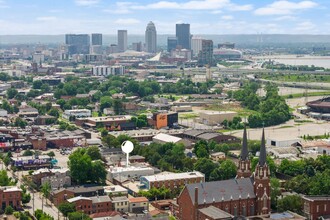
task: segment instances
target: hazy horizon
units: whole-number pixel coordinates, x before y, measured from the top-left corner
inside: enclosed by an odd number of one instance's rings
[[[314,43],[319,45],[322,44],[330,44],[330,35],[308,35],[302,34],[298,35],[290,34],[264,34],[260,35],[256,34],[232,34],[212,35],[202,34],[195,36],[200,36],[204,38],[213,40],[214,45],[225,42],[232,42],[238,45],[251,44],[291,44],[308,43],[312,44]],[[30,35],[0,35],[0,45],[13,44],[34,44],[38,43],[49,44],[63,44],[65,39],[65,34],[51,35],[36,35],[38,34]],[[117,42],[117,34],[103,34],[103,45],[116,44]],[[131,44],[134,42],[144,42],[144,35],[140,34],[128,34],[128,43]],[[167,45],[167,37],[175,35],[165,34],[158,34],[157,39],[158,45]]]
[[[191,34],[199,34],[294,34],[330,34],[329,10],[330,2],[326,0],[209,0],[160,0],[156,1],[148,0],[133,1],[85,0],[68,0],[46,1],[32,0],[28,1],[20,0],[0,0],[0,11],[1,15],[0,22],[0,35],[43,34],[50,34],[55,35],[67,33],[111,33],[115,34],[117,29],[127,29],[130,34],[144,34],[148,21],[154,21],[158,34],[175,34],[175,23],[191,23]]]

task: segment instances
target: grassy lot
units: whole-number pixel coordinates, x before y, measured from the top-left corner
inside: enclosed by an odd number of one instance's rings
[[[307,96],[325,96],[330,95],[330,91],[321,91],[319,92],[313,92],[307,93]],[[300,93],[296,94],[293,94],[281,96],[284,97],[285,99],[296,98],[300,98],[305,96],[305,93]]]
[[[180,119],[192,119],[198,117],[198,114],[196,113],[180,113],[179,116]]]
[[[270,74],[261,74],[261,78],[269,80],[281,81],[288,82],[321,82],[325,83],[326,82],[330,82],[330,75],[317,75],[317,73],[305,74],[306,75],[296,74],[285,74],[277,73],[274,73]]]
[[[241,106],[237,104],[232,104],[218,105],[214,104],[207,107],[206,110],[219,111],[232,111],[237,112],[239,116],[244,117],[248,116],[254,113],[256,113],[256,111],[250,110]]]

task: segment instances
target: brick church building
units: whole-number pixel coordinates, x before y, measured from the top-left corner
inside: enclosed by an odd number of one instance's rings
[[[243,134],[242,148],[241,155],[239,159],[237,174],[236,178],[222,181],[204,182],[191,184],[187,184],[177,199],[177,204],[174,208],[176,217],[181,220],[193,220],[216,219],[231,219],[231,217],[246,216],[266,215],[270,213],[270,171],[266,161],[266,151],[264,129],[262,132],[262,137],[259,161],[253,174],[251,170],[251,164],[248,153],[247,138],[246,127]],[[207,213],[208,209],[210,213]],[[211,216],[217,216],[215,218]]]

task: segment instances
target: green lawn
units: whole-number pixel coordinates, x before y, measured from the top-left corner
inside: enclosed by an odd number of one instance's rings
[[[279,73],[265,74],[266,73],[261,74],[261,78],[264,79],[277,81],[290,82],[330,82],[330,75],[317,75],[317,73],[310,72],[312,73],[310,74],[303,74],[305,75],[299,74],[283,74]]]
[[[192,119],[198,117],[198,114],[196,113],[183,113],[181,114],[180,112],[179,117],[181,119]]]
[[[319,92],[311,92],[307,93],[307,96],[325,96],[330,95],[330,91],[321,91]],[[296,98],[300,98],[305,96],[305,93],[296,93],[298,94],[293,94],[281,96],[284,97],[285,99]]]
[[[221,111],[232,111],[237,112],[239,116],[244,117],[248,116],[254,113],[258,113],[256,111],[250,110],[241,106],[238,104],[229,104],[219,105],[215,104],[207,107],[206,110]]]

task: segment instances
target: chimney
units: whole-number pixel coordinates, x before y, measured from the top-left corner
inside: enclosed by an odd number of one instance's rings
[[[198,187],[195,187],[195,204],[197,207],[198,203]]]

